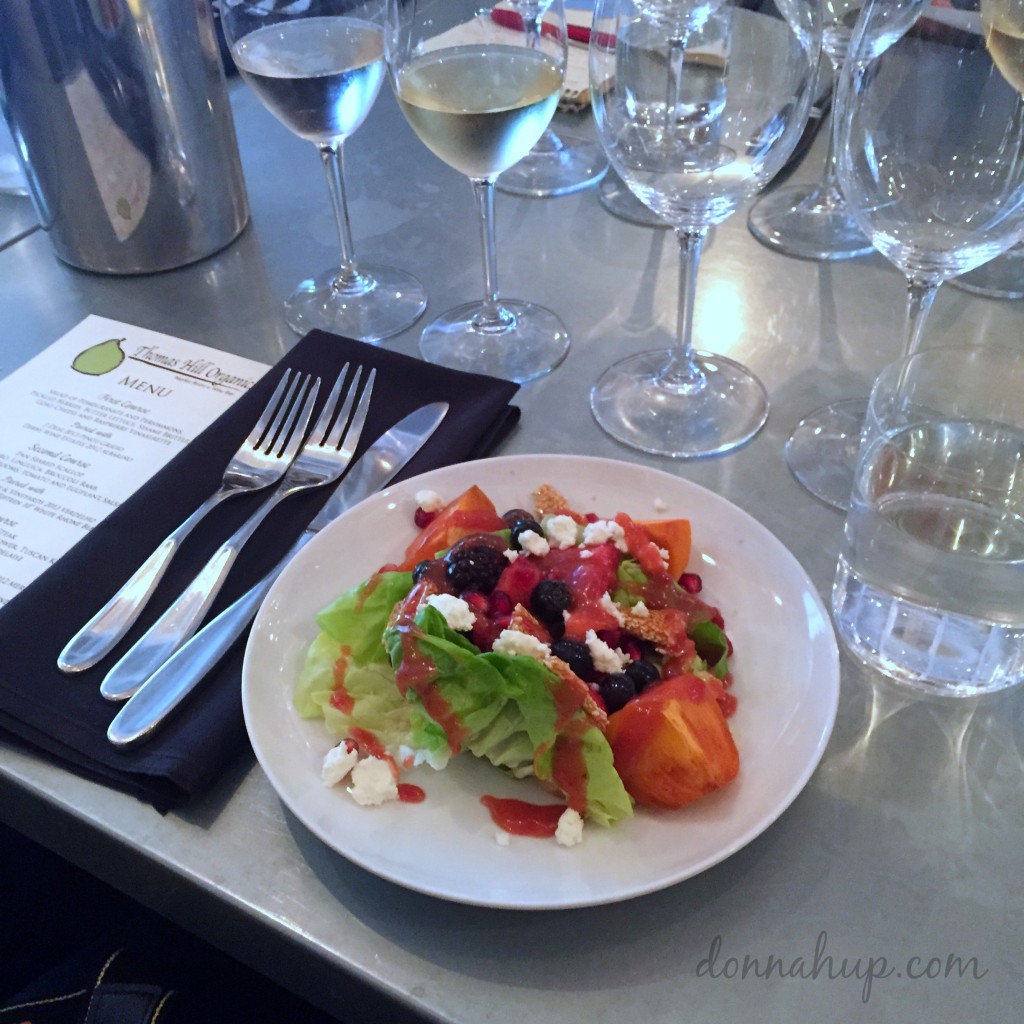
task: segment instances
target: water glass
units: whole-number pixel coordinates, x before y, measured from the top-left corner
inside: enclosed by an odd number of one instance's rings
[[[832,596],[833,615],[839,636],[857,658],[895,680],[934,695],[972,696],[1004,689],[1024,680],[1024,350],[988,346],[927,349],[887,367],[874,384],[862,433],[851,503]]]

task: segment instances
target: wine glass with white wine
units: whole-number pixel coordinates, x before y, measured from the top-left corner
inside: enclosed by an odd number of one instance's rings
[[[471,0],[389,0],[386,57],[393,89],[407,121],[424,144],[443,161],[469,178],[478,204],[484,247],[484,297],[441,315],[423,329],[419,351],[428,361],[524,383],[548,372],[562,361],[569,347],[569,335],[557,315],[533,302],[503,298],[498,292],[493,210],[495,179],[532,149],[550,122],[561,93],[566,61],[566,32],[562,0],[543,0],[519,5],[517,19],[511,22],[493,18],[491,6]]]
[[[1024,90],[1024,0],[980,0],[980,15],[989,51],[1005,76],[1019,91]],[[1024,244],[1018,244],[1000,256],[951,282],[955,286],[969,292],[991,298],[1010,299],[1024,298]]]
[[[220,0],[221,24],[239,73],[265,106],[288,130],[317,146],[327,179],[340,247],[339,265],[301,283],[285,302],[285,319],[299,334],[317,328],[364,341],[377,342],[410,327],[425,310],[427,299],[421,283],[409,273],[384,265],[356,262],[344,186],[343,144],[360,127],[376,100],[384,75],[384,46],[385,0]]]

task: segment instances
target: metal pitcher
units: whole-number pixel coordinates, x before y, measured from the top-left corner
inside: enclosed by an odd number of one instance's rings
[[[248,221],[248,204],[209,0],[0,0],[0,103],[22,158],[37,212],[59,258],[82,269],[117,274],[147,273],[181,266],[208,256],[235,239]]]

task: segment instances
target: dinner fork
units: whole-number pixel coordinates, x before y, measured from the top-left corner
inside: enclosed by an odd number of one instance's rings
[[[107,674],[100,687],[103,696],[111,700],[122,700],[132,695],[197,629],[220,589],[241,548],[272,509],[284,499],[301,491],[325,485],[339,479],[351,461],[368,412],[376,370],[371,370],[356,404],[362,368],[356,367],[343,397],[341,391],[350,366],[346,362],[310,435],[279,485],[245,523],[218,549],[184,592]]]
[[[58,657],[57,666],[66,673],[78,673],[95,665],[122,639],[150,600],[171,561],[185,539],[206,515],[224,500],[237,495],[263,489],[279,481],[297,454],[306,426],[296,422],[302,399],[312,381],[311,375],[292,374],[286,370],[251,432],[228,462],[218,489],[212,494],[160,544],[136,571],[107,602],[71,639]]]

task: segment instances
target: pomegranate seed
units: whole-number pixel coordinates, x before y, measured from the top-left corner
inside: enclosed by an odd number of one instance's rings
[[[597,637],[611,648],[619,648],[622,641],[623,634],[622,630],[616,628],[597,631]]]
[[[624,635],[618,646],[621,651],[634,661],[641,660],[643,656],[643,652],[639,641],[634,637],[630,635]]]
[[[436,519],[437,515],[437,511],[428,511],[418,506],[414,515],[414,522],[418,529],[424,529]]]
[[[723,692],[717,699],[722,712],[725,717],[730,717],[735,713],[738,703],[737,698],[731,693],[727,692]]]
[[[510,617],[514,609],[514,607],[511,597],[503,591],[499,590],[494,590],[490,597],[491,613],[496,617]]]
[[[488,597],[484,594],[478,591],[465,591],[460,596],[477,614],[484,615],[488,615],[490,603]]]
[[[702,580],[699,574],[688,572],[683,572],[679,578],[679,584],[688,594],[698,594],[702,589]]]
[[[597,522],[599,518],[597,514],[593,512],[589,512],[584,515],[585,520],[589,523],[593,523]]]

